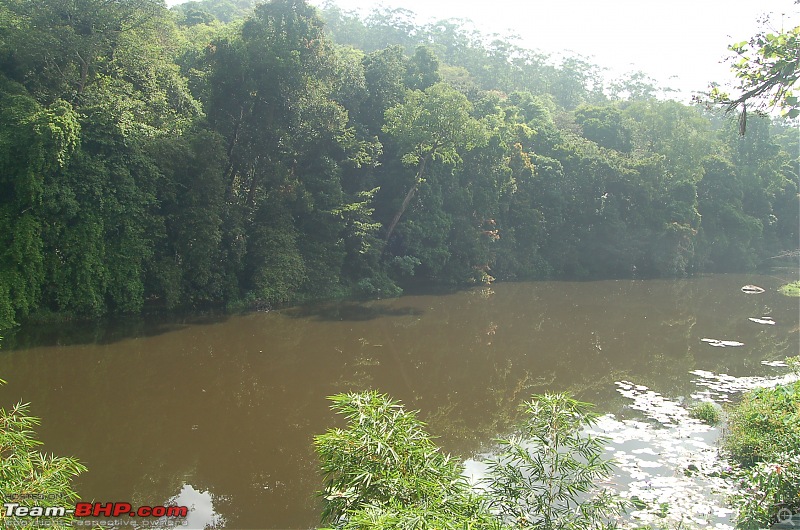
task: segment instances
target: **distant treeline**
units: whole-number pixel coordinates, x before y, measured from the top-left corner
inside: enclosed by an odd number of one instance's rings
[[[362,18],[330,5],[320,11],[299,0],[276,0],[254,7],[240,1],[204,0],[168,9],[155,0],[1,0],[0,17],[0,329],[33,314],[87,316],[140,311],[145,304],[173,308],[218,304],[254,306],[344,296],[391,296],[414,278],[447,284],[523,279],[686,275],[698,271],[746,270],[799,243],[797,130],[791,123],[750,118],[746,137],[738,137],[736,123],[715,110],[656,99],[659,89],[640,73],[609,84],[600,75],[600,68],[577,56],[557,61],[508,41],[479,34],[462,22],[447,20],[418,27],[406,10],[378,10]]]

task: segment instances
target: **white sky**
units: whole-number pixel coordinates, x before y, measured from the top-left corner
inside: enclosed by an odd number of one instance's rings
[[[418,14],[418,23],[447,18],[471,19],[482,32],[519,35],[523,46],[554,54],[569,50],[591,58],[594,63],[609,70],[607,75],[613,78],[630,71],[642,70],[663,85],[679,89],[685,93],[695,90],[706,90],[709,82],[732,83],[732,78],[725,60],[729,44],[747,39],[763,27],[758,21],[766,14],[772,13],[768,27],[777,30],[800,25],[800,6],[788,0],[486,0],[478,2],[444,0],[334,0],[342,9],[368,12],[376,5],[406,8]],[[321,5],[324,0],[308,0],[315,5]]]

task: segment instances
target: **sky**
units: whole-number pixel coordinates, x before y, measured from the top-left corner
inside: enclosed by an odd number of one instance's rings
[[[417,23],[448,18],[470,19],[481,32],[520,35],[521,45],[555,55],[572,52],[591,58],[593,63],[608,69],[605,75],[612,80],[627,72],[641,70],[665,86],[681,90],[682,99],[688,99],[692,91],[706,90],[710,81],[732,84],[733,78],[726,61],[728,44],[746,40],[761,29],[780,30],[782,26],[788,29],[800,24],[800,6],[789,0],[511,0],[458,1],[454,0],[332,0],[342,8],[367,13],[378,5],[405,8],[418,14]],[[758,23],[766,14],[771,14],[769,24]],[[315,5],[321,5],[326,0],[308,0]]]

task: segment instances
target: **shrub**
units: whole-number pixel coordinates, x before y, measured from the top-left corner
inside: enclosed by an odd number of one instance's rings
[[[800,297],[800,281],[796,281],[788,284],[783,285],[778,289],[781,293],[787,296]]]
[[[596,422],[596,417],[589,404],[574,400],[567,394],[544,394],[522,404],[528,418],[518,436],[500,442],[504,450],[490,466],[489,489],[494,506],[503,516],[505,521],[516,527],[544,530],[584,530],[616,527],[613,519],[624,511],[625,506],[621,499],[595,485],[611,476],[612,466],[610,461],[602,459],[603,449],[608,439],[586,435],[585,430]]]
[[[600,490],[594,484],[610,475],[611,463],[601,458],[605,439],[585,435],[584,431],[595,419],[587,404],[578,402],[563,394],[536,396],[524,405],[529,417],[518,437],[500,442],[505,449],[488,467],[488,474],[478,491],[469,486],[462,473],[463,465],[443,454],[424,430],[424,424],[398,402],[375,392],[334,395],[332,408],[348,420],[347,429],[332,429],[314,440],[324,476],[324,521],[338,528],[355,529],[409,528],[420,529],[481,529],[528,528],[540,530],[613,528],[612,518],[623,510],[623,503],[608,492]]]
[[[794,374],[800,376],[800,355],[797,356],[787,357],[786,360],[787,365]]]
[[[733,498],[733,504],[738,507],[736,522],[737,528],[743,530],[756,530],[769,527],[792,514],[800,512],[800,455],[784,453],[775,457],[772,462],[760,462],[746,470],[742,478],[741,489]]]
[[[723,442],[723,446],[732,458],[746,467],[750,467],[759,462],[771,462],[778,455],[783,453],[800,454],[800,381],[771,388],[757,389],[746,394],[740,403],[729,411],[729,419],[728,432]]]
[[[739,508],[737,516],[737,528],[748,530],[768,527],[791,514],[800,512],[800,382],[767,389],[760,389],[746,393],[741,403],[732,408],[729,414],[729,430],[723,442],[724,447],[732,459],[742,465],[740,490],[734,497],[734,504]]]
[[[32,428],[39,424],[39,419],[30,415],[27,404],[19,403],[9,410],[0,407],[0,497],[6,502],[18,502],[21,506],[34,505],[44,507],[70,506],[78,497],[71,485],[71,480],[87,469],[75,459],[42,454],[35,449],[41,442],[35,440]],[[47,526],[51,528],[71,528],[71,516],[47,519]],[[17,521],[5,519],[7,527],[18,526],[26,527],[39,521],[30,519]]]
[[[375,392],[338,394],[330,398],[333,403],[331,408],[348,420],[348,429],[333,429],[315,438],[316,451],[320,457],[324,481],[323,497],[326,502],[322,520],[341,528],[396,528],[400,527],[427,528],[500,528],[488,510],[488,505],[482,497],[474,493],[462,475],[460,464],[439,450],[414,412],[407,411],[400,403]]]

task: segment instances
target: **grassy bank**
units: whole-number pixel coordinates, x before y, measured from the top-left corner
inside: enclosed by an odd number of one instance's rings
[[[730,459],[741,466],[741,487],[733,502],[739,509],[736,527],[748,530],[768,527],[792,514],[800,513],[800,380],[771,388],[757,389],[745,394],[741,402],[730,409],[728,431],[722,445]],[[798,371],[797,356],[791,361],[794,371]]]

